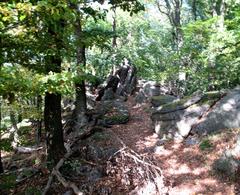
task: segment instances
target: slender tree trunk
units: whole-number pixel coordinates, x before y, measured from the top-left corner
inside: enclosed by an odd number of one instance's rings
[[[10,119],[12,126],[13,131],[11,133],[11,138],[13,139],[12,143],[12,147],[15,148],[17,148],[19,144],[19,130],[17,126],[17,123],[16,116],[13,110],[11,108],[10,113]]]
[[[117,27],[117,19],[116,8],[114,8],[113,11],[113,17],[112,30],[114,34],[112,41],[112,47],[114,50],[115,51],[116,51],[117,43],[116,29]],[[114,64],[116,55],[115,53],[113,56],[112,72],[111,74],[114,75],[116,71],[117,67],[115,63]]]
[[[75,105],[75,109],[73,115],[74,121],[73,130],[76,131],[80,129],[86,125],[88,121],[86,114],[87,108],[87,104],[86,91],[85,82],[86,81],[82,80],[75,83],[75,90],[76,96]],[[86,50],[85,45],[82,41],[83,37],[82,34],[83,34],[82,30],[81,21],[82,20],[78,19],[75,26],[76,30],[75,34],[78,43],[77,48],[77,74],[80,76],[83,70],[85,69],[86,65],[86,57],[85,52]]]
[[[192,0],[192,11],[191,9],[192,13],[192,16],[194,21],[198,20],[197,19],[197,11],[196,4],[196,0]]]
[[[42,118],[38,118],[40,119],[37,119],[36,135],[36,141],[37,145],[39,145],[41,140],[42,134]],[[37,97],[37,109],[40,114],[41,116],[42,114],[42,98],[39,94]]]
[[[2,160],[1,155],[1,149],[0,151],[0,174],[4,172]]]
[[[2,117],[2,109],[1,111],[2,107],[2,98],[0,95],[0,132],[2,129],[2,125],[1,121]],[[2,160],[1,153],[1,146],[0,148],[0,174],[4,172]],[[0,137],[0,143],[1,141],[1,135]]]

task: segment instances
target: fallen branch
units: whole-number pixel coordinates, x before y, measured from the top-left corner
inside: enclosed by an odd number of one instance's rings
[[[167,193],[169,189],[165,187],[164,182],[164,176],[163,176],[161,168],[153,164],[149,159],[142,156],[130,148],[124,143],[122,139],[120,139],[112,130],[108,130],[110,131],[115,135],[117,140],[122,144],[122,148],[113,154],[108,160],[109,164],[112,158],[118,154],[120,154],[118,158],[122,159],[123,164],[124,163],[128,163],[128,160],[126,160],[126,157],[132,159],[135,164],[134,169],[139,170],[143,170],[141,171],[137,171],[137,172],[141,178],[140,180],[145,182],[146,183],[152,182],[155,186],[156,189],[159,194],[167,194]],[[111,166],[110,164],[110,168],[116,166],[116,165]],[[116,169],[119,170],[119,168],[117,165]],[[134,167],[130,168],[131,169]]]
[[[14,150],[18,153],[30,153],[41,150],[42,149],[44,148],[42,147],[36,147],[38,148],[34,147],[28,147],[18,146],[20,147],[15,147]]]
[[[72,188],[75,194],[80,195],[82,195],[83,194],[74,183],[70,182],[67,181],[61,174],[59,170],[63,164],[65,160],[69,158],[73,153],[72,147],[77,141],[88,138],[90,136],[97,131],[101,131],[104,129],[101,127],[95,126],[97,127],[93,127],[89,128],[79,135],[75,137],[74,137],[73,141],[70,141],[64,145],[66,149],[67,152],[62,159],[59,160],[59,161],[53,169],[50,175],[46,186],[42,194],[42,195],[46,195],[46,194],[50,188],[54,178],[55,175],[58,180],[58,181],[62,183],[64,187],[67,187]]]

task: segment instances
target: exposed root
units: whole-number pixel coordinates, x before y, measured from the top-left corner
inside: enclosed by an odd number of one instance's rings
[[[128,186],[132,185],[137,187],[130,194],[142,194],[148,193],[138,186],[143,186],[143,188],[147,186],[152,185],[150,191],[154,194],[167,194],[168,189],[164,186],[164,178],[161,169],[157,166],[152,163],[150,159],[147,158],[140,155],[136,152],[127,146],[119,137],[115,135],[117,139],[122,145],[123,147],[110,157],[107,163],[107,174],[114,176],[115,175],[120,175],[119,180],[124,186]],[[138,191],[142,191],[141,193]]]
[[[98,127],[93,127],[88,129],[87,129],[82,133],[74,138],[74,140],[69,142],[65,144],[65,147],[67,152],[62,159],[60,159],[56,166],[53,169],[50,175],[46,186],[42,194],[42,195],[46,195],[51,186],[52,183],[55,175],[59,182],[61,182],[64,187],[68,187],[72,189],[76,195],[81,195],[83,194],[79,189],[76,184],[67,181],[61,174],[59,170],[63,165],[65,160],[69,158],[73,153],[74,151],[71,149],[74,144],[78,142],[76,141],[82,140],[87,138],[91,135],[97,131],[102,130],[103,130],[102,128]]]

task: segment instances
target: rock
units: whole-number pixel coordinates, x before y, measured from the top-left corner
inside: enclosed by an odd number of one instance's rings
[[[95,168],[93,169],[89,172],[87,176],[89,181],[92,182],[94,182],[98,180],[104,176],[103,170],[100,170],[99,168]]]
[[[136,74],[137,70],[135,66],[132,66],[128,64],[126,64],[116,72],[116,75],[118,75],[120,79],[119,86],[118,84],[117,94],[121,96],[123,96],[127,94],[131,95],[135,89],[136,87],[137,81]]]
[[[237,136],[237,141],[234,147],[231,151],[232,156],[235,158],[236,158],[240,159],[240,135]]]
[[[232,90],[225,96],[219,101],[218,101],[209,114],[208,114],[204,117],[202,119],[197,126],[195,126],[192,130],[193,133],[202,134],[208,134],[212,132],[221,130],[225,129],[238,128],[240,127],[240,87],[236,87],[236,88]]]
[[[210,108],[214,103],[216,101],[223,95],[219,92],[212,92],[201,94],[198,92],[190,96],[180,100],[165,104],[155,109],[152,113],[151,118],[153,122],[156,133],[162,138],[168,138],[173,139],[182,140],[187,137],[192,128],[199,120]]]
[[[88,145],[87,147],[86,154],[86,159],[90,161],[97,162],[103,158],[103,153],[102,148],[97,147],[92,145]]]
[[[124,96],[132,95],[133,91],[136,89],[136,85],[137,81],[136,74],[137,70],[135,66],[131,65],[127,62],[125,62],[125,64],[118,69],[114,75],[110,75],[108,79],[107,78],[107,82],[106,86],[99,90],[98,95],[96,99],[98,101],[102,100],[106,100],[113,99],[118,96]]]
[[[100,103],[97,109],[100,114],[98,122],[98,125],[109,125],[124,124],[128,122],[129,120],[130,115],[129,114],[128,108],[127,108],[122,100],[115,100],[111,101],[105,101]]]
[[[143,85],[143,90],[144,94],[148,97],[156,96],[160,95],[160,85],[156,82],[154,81],[150,81],[146,83]]]
[[[137,104],[141,104],[147,100],[148,99],[146,95],[145,97],[145,95],[141,90],[135,97],[135,101]]]
[[[72,190],[69,190],[64,193],[62,194],[65,195],[73,195],[73,194]]]
[[[240,160],[235,159],[233,156],[228,154],[229,153],[224,153],[222,156],[213,163],[213,170],[217,173],[221,175],[226,176],[231,179],[236,180],[240,175]]]
[[[140,104],[146,101],[151,99],[152,98],[150,97],[163,95],[170,94],[170,89],[160,84],[155,81],[151,81],[139,80],[138,83],[137,88],[139,89],[138,92],[135,97],[135,100],[137,104]]]
[[[185,140],[185,144],[188,145],[196,145],[200,143],[200,140],[196,137],[189,137]]]
[[[153,107],[158,107],[160,106],[174,101],[178,99],[177,98],[173,96],[167,95],[161,95],[157,96],[153,96],[151,99],[151,103]]]
[[[104,93],[104,94],[101,100],[103,101],[110,100],[114,99],[115,97],[114,93],[112,88],[109,88],[105,90]]]

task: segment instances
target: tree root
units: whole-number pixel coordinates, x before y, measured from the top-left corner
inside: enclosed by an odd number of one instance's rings
[[[164,177],[161,168],[153,164],[150,159],[147,158],[142,156],[130,148],[124,143],[122,139],[121,139],[113,132],[112,132],[116,137],[117,140],[122,144],[122,148],[113,154],[108,160],[108,165],[110,165],[110,169],[109,172],[111,172],[112,167],[114,170],[114,166],[112,166],[110,161],[114,158],[113,157],[118,155],[117,160],[118,164],[122,162],[125,168],[130,165],[125,163],[129,163],[129,159],[132,159],[132,161],[135,165],[132,166],[128,169],[136,169],[137,171],[135,175],[135,176],[139,176],[141,181],[145,183],[151,183],[155,185],[155,189],[157,194],[167,194],[168,190],[169,190],[164,184]],[[135,190],[140,190],[138,186]],[[117,170],[121,169],[118,167],[116,167]]]
[[[68,143],[65,143],[65,147],[67,152],[62,159],[59,160],[59,161],[53,169],[50,175],[46,186],[42,194],[42,195],[46,195],[52,184],[54,177],[56,177],[61,184],[65,187],[68,187],[72,189],[75,194],[79,195],[83,195],[83,194],[79,189],[76,184],[67,181],[61,174],[59,170],[63,165],[65,160],[69,158],[74,152],[72,149],[72,146],[80,140],[86,139],[87,138],[97,131],[102,130],[104,129],[101,127],[92,127],[87,129],[79,135],[73,138],[73,141],[68,141]]]

